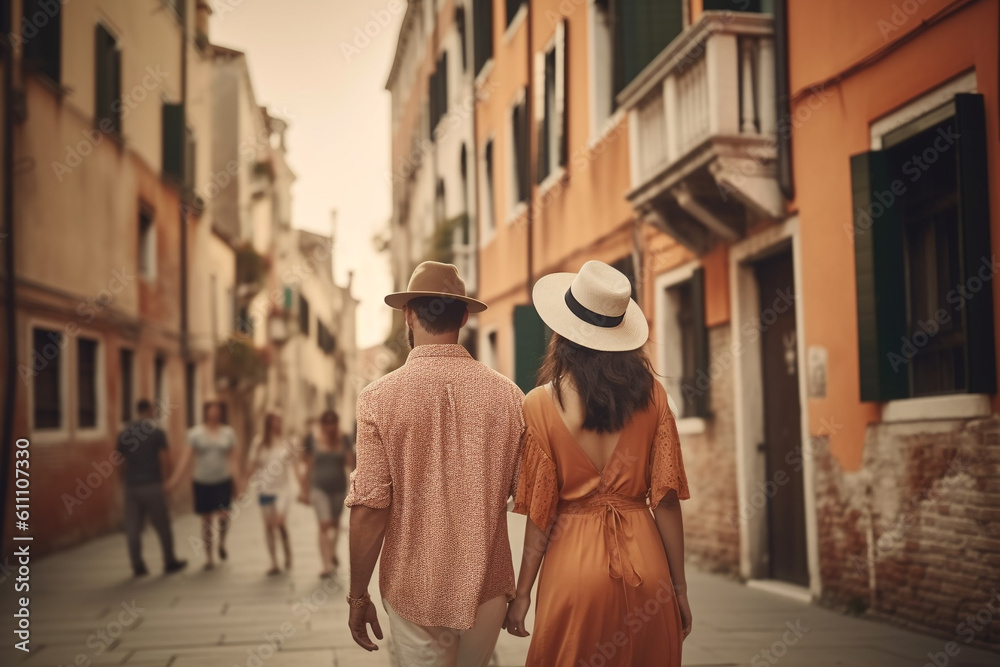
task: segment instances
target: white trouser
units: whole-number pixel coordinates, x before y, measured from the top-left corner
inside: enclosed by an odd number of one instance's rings
[[[474,627],[466,630],[458,630],[450,628],[420,626],[399,616],[383,598],[383,604],[389,620],[397,664],[401,667],[487,667],[491,659],[507,609],[507,600],[503,595],[481,604],[478,608]]]

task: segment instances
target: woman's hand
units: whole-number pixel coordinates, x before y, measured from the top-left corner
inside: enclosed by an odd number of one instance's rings
[[[692,629],[692,614],[686,592],[684,593],[676,593],[680,613],[682,622],[682,630],[683,638],[686,638],[690,633]]]
[[[309,505],[310,501],[309,494],[307,490],[303,489],[298,496],[298,501],[305,505]]]
[[[530,596],[524,595],[517,595],[508,605],[508,610],[501,629],[507,629],[509,634],[519,637],[526,637],[530,635],[525,628],[525,621],[528,610],[530,606]]]

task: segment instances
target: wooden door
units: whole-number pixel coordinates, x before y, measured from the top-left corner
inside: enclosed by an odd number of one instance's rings
[[[809,585],[806,540],[803,475],[801,469],[801,421],[797,351],[796,306],[792,255],[789,250],[756,263],[755,268],[759,291],[761,334],[761,352],[765,439],[761,446],[766,458],[763,489],[768,498],[767,509],[767,569],[769,577],[801,585]]]

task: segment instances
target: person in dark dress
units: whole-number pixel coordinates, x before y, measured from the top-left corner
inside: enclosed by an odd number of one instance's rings
[[[119,434],[116,448],[123,460],[124,502],[124,521],[130,561],[135,576],[143,576],[149,573],[141,555],[141,535],[147,515],[157,533],[162,549],[165,573],[170,574],[179,571],[187,565],[186,561],[177,559],[174,550],[172,532],[163,481],[164,468],[169,468],[169,450],[165,432],[157,426],[151,403],[144,398],[137,403],[138,420],[133,422]]]
[[[320,573],[321,577],[328,578],[339,565],[339,559],[336,554],[339,536],[339,530],[347,489],[348,475],[357,465],[350,438],[340,430],[339,416],[332,410],[326,410],[320,418],[321,433],[319,438],[307,436],[304,440],[302,453],[304,473],[300,477],[301,496],[300,501],[313,506],[319,526],[319,544],[323,566]]]

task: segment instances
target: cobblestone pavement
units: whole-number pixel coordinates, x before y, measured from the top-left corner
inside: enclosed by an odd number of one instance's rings
[[[12,579],[4,581],[0,664],[49,667],[125,665],[129,667],[357,667],[392,665],[391,636],[387,636],[378,652],[369,654],[354,645],[346,626],[345,571],[333,580],[321,582],[313,516],[308,508],[296,504],[289,517],[296,561],[292,573],[266,577],[267,561],[257,507],[250,506],[235,519],[229,539],[229,560],[211,571],[202,571],[202,554],[195,551],[199,526],[196,518],[188,515],[174,522],[178,551],[191,562],[187,571],[177,575],[161,576],[156,537],[148,530],[143,541],[151,576],[138,580],[130,578],[123,535],[110,535],[31,563],[31,654],[13,650]],[[1000,664],[1000,658],[958,642],[958,656],[946,656],[944,639],[918,635],[872,620],[853,618],[714,576],[693,572],[688,575],[696,627],[684,646],[685,666],[770,665],[819,667],[833,665],[984,667]],[[492,664],[504,667],[523,666],[528,643],[502,632]],[[510,515],[511,539],[518,553],[523,536],[524,518]],[[347,563],[346,530],[339,547],[340,562]],[[927,654],[938,656],[936,665]]]

